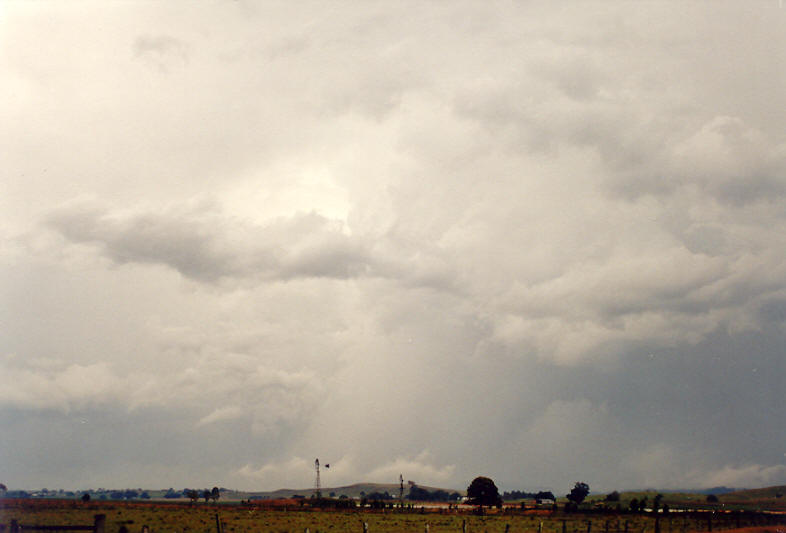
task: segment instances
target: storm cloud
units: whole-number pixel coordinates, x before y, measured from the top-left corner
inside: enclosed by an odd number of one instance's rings
[[[195,6],[186,13],[172,5],[89,6],[11,2],[3,19],[2,88],[0,231],[0,424],[6,441],[0,451],[8,488],[221,486],[251,489],[310,486],[313,457],[331,463],[322,485],[405,479],[463,489],[476,474],[492,476],[502,488],[566,491],[579,479],[598,490],[786,483],[784,414],[780,407],[786,340],[786,135],[786,38],[778,2],[649,3],[525,4],[269,4],[230,2]]]

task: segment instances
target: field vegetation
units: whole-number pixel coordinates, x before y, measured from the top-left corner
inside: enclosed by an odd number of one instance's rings
[[[363,533],[365,523],[370,533],[419,532],[439,533],[475,532],[608,533],[655,533],[655,519],[652,513],[629,513],[621,514],[588,510],[567,514],[561,511],[523,510],[514,505],[490,509],[482,516],[474,515],[470,506],[414,509],[404,512],[397,510],[322,510],[300,505],[297,500],[283,500],[264,504],[229,502],[194,503],[157,501],[143,502],[85,502],[73,500],[39,499],[0,499],[0,523],[7,524],[16,519],[20,524],[55,525],[73,525],[92,524],[95,514],[106,514],[106,533],[120,532],[122,527],[129,532],[140,532],[145,525],[152,532],[218,533],[217,516],[224,533],[265,532],[285,533],[352,532]],[[658,528],[661,533],[684,533],[709,530],[708,518],[712,517],[714,531],[733,528],[739,525],[765,525],[760,517],[758,523],[736,520],[733,513],[711,515],[707,512],[697,516],[673,513],[669,516],[660,515]]]

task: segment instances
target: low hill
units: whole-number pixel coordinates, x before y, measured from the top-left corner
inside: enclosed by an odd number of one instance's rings
[[[786,499],[786,485],[781,485],[779,486],[775,486],[762,488],[737,490],[719,496],[721,501],[744,501],[770,499]]]
[[[666,504],[672,509],[688,508],[709,509],[721,507],[727,510],[744,509],[752,509],[776,511],[786,511],[786,486],[775,486],[766,488],[750,489],[731,489],[724,487],[717,487],[706,489],[696,489],[692,490],[678,489],[623,491],[619,493],[619,501],[611,503],[612,507],[618,505],[625,510],[633,499],[639,501],[646,499],[646,507],[650,507],[658,494],[662,495],[661,505]],[[588,499],[588,503],[603,503],[607,494],[591,494]],[[710,494],[715,495],[718,500],[714,503],[706,500]]]
[[[323,496],[339,497],[343,495],[352,498],[360,498],[373,493],[387,493],[395,499],[399,497],[399,484],[391,483],[357,483],[348,486],[332,487],[324,487],[320,490]],[[233,491],[227,491],[223,497],[228,500],[257,499],[270,499],[291,498],[297,496],[310,497],[314,492],[314,487],[304,489],[280,489],[272,491],[249,492]],[[466,491],[418,485],[418,487],[431,491],[442,490],[450,493],[457,492],[463,495]],[[409,493],[409,485],[404,485],[404,497]]]

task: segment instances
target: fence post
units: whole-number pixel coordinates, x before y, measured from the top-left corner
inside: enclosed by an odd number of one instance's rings
[[[222,529],[219,514],[217,513],[216,512],[215,517],[216,523],[217,533],[222,533]]]
[[[106,515],[104,514],[98,514],[94,516],[94,520],[93,533],[105,533]]]
[[[462,522],[462,533],[467,533],[467,528],[466,519],[463,519]]]
[[[427,522],[424,529],[425,533],[429,533],[429,525]]]
[[[14,519],[14,520],[11,521],[10,528],[10,533],[19,533],[19,526],[18,521]]]
[[[657,514],[655,517],[654,532],[657,533],[661,533],[660,524],[660,518]]]
[[[539,523],[538,529],[538,533],[542,533],[543,527],[543,523],[541,520]]]
[[[367,521],[362,523],[363,527],[363,533],[368,533],[369,529]]]
[[[629,524],[628,520],[625,520],[624,527],[624,533],[628,533],[629,525]]]
[[[587,533],[591,533],[592,527],[592,521],[587,521]]]
[[[567,533],[567,521],[566,519],[562,519],[562,533]]]
[[[508,524],[506,524],[505,529],[505,533],[509,533],[510,527],[510,525]]]
[[[712,532],[712,515],[710,514],[707,519],[707,528],[708,532]]]

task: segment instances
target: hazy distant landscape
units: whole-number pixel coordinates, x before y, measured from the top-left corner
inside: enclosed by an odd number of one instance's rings
[[[726,504],[750,502],[767,502],[766,506],[773,509],[786,506],[786,485],[751,489],[717,487],[702,489],[655,489],[619,491],[620,500],[624,505],[632,498],[653,497],[658,494],[666,495],[664,502],[684,503],[691,502],[698,504],[706,503],[706,496],[711,495],[717,496],[720,503]],[[169,500],[188,499],[186,493],[189,489],[137,489],[89,489],[72,491],[43,489],[26,491],[10,490],[5,493],[5,498],[52,498],[56,499],[79,498],[88,493],[92,499],[107,500]],[[364,483],[358,483],[346,486],[322,488],[322,494],[333,499],[344,496],[358,500],[367,496],[385,494],[389,500],[398,500],[400,484]],[[314,493],[314,488],[290,489],[283,488],[272,491],[241,491],[220,487],[221,501],[235,501],[265,499],[290,499],[298,497],[311,498]],[[457,489],[416,485],[419,489],[453,495],[466,496],[466,489]],[[606,493],[592,495],[588,500],[594,502],[605,501]],[[404,492],[405,499],[410,499],[411,485],[406,485]],[[521,498],[503,498],[507,501],[520,501]],[[557,501],[565,501],[564,495],[557,495]],[[530,499],[534,499],[535,492],[531,492]],[[502,492],[503,497],[509,492]]]
[[[258,531],[297,532],[305,530],[370,531],[388,533],[423,530],[441,532],[471,531],[540,532],[591,531],[593,523],[606,532],[621,533],[625,531],[688,532],[727,530],[743,533],[778,533],[786,522],[785,486],[737,490],[718,488],[708,495],[698,492],[623,491],[591,496],[575,507],[563,496],[551,504],[528,498],[506,499],[485,509],[471,500],[439,503],[386,498],[397,485],[379,484],[356,484],[346,487],[324,488],[329,494],[340,493],[339,499],[307,497],[297,494],[309,492],[286,490],[250,493],[219,489],[220,494],[210,499],[206,490],[204,501],[188,501],[172,489],[143,491],[145,498],[133,497],[135,490],[115,491],[83,491],[77,499],[67,500],[61,491],[48,491],[35,498],[0,498],[0,527],[7,528],[11,523],[58,527],[95,524],[97,533],[144,527],[151,531],[188,530],[210,533]],[[385,497],[382,501],[364,497],[371,494]],[[430,487],[433,492],[458,492]],[[126,492],[127,498],[112,498]]]
[[[721,502],[736,502],[756,500],[771,500],[774,507],[779,503],[786,504],[786,500],[780,500],[786,492],[786,485],[755,489],[738,489],[726,487],[716,487],[705,489],[686,489],[674,490],[652,489],[620,492],[622,502],[648,495],[652,497],[659,493],[669,495],[668,501],[699,502],[709,494],[718,495]],[[70,491],[60,489],[18,490],[7,491],[5,496],[9,498],[53,498],[57,499],[78,498],[87,493],[92,499],[107,500],[167,500],[188,499],[186,493],[188,489],[161,489],[125,489],[89,489]],[[357,483],[347,486],[322,488],[322,492],[330,498],[344,496],[356,499],[360,499],[368,495],[387,493],[390,500],[398,499],[399,485],[394,483]],[[290,489],[283,488],[271,491],[241,491],[220,487],[221,501],[233,501],[263,499],[290,499],[298,496],[309,498],[314,494],[314,488]],[[417,487],[429,491],[439,491],[446,494],[466,495],[466,489],[457,489],[423,486]],[[405,490],[405,496],[409,500],[410,489],[408,484]],[[606,495],[602,494],[591,499],[596,499]],[[561,495],[558,499],[565,500]]]

